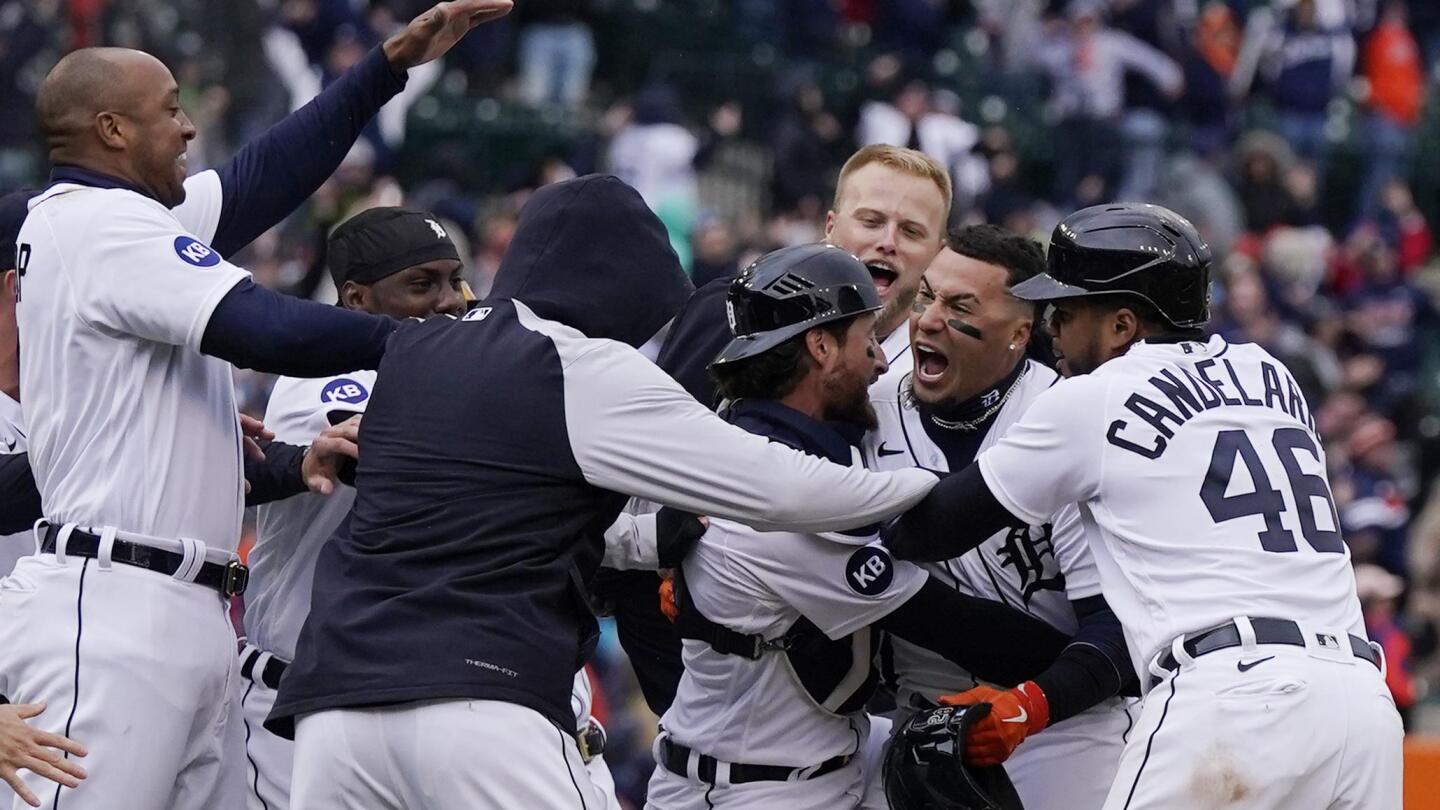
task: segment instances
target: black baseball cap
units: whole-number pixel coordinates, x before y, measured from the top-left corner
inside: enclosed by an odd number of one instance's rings
[[[460,260],[459,252],[438,217],[426,212],[400,207],[379,207],[365,210],[342,223],[332,232],[327,245],[327,263],[337,290],[347,281],[370,284],[410,267],[441,259]]]

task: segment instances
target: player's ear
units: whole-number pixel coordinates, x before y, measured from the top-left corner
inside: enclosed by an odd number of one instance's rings
[[[3,295],[3,302],[13,302],[16,300],[18,272],[14,268],[0,273],[0,295]]]
[[[343,307],[347,309],[363,311],[367,309],[368,288],[347,280],[342,286],[339,292],[339,299]]]
[[[106,146],[113,149],[123,149],[127,147],[126,136],[120,115],[109,111],[99,112],[95,117],[94,124],[98,139]]]
[[[1128,307],[1119,307],[1112,315],[1111,326],[1116,343],[1120,346],[1127,347],[1142,337],[1141,321],[1135,311]]]
[[[805,345],[811,358],[819,368],[826,369],[837,353],[837,348],[834,336],[826,329],[817,327],[809,330],[805,333]]]

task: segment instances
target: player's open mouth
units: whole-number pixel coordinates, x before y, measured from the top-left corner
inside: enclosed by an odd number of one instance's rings
[[[869,263],[867,267],[877,290],[883,297],[891,285],[898,277],[898,272],[886,263]]]
[[[916,343],[914,347],[916,363],[915,368],[916,377],[922,382],[934,383],[940,380],[948,369],[949,363],[948,357],[931,347]]]

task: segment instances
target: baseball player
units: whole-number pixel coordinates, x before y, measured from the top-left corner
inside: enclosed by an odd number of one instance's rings
[[[866,787],[858,750],[868,736],[867,698],[879,680],[871,662],[877,646],[875,625],[1012,682],[1044,665],[1063,643],[1061,634],[996,602],[971,599],[929,579],[918,566],[894,563],[878,543],[874,528],[823,534],[763,532],[717,518],[677,575],[685,670],[673,706],[664,714],[655,750],[658,765],[649,788],[649,806],[666,809],[771,806],[822,808],[859,806]],[[884,367],[872,329],[882,304],[863,263],[834,245],[807,245],[779,250],[757,259],[731,286],[727,302],[735,337],[715,359],[713,369],[721,393],[730,401],[724,418],[745,430],[839,464],[859,464],[859,438],[875,421],[866,389]],[[1021,652],[1007,659],[991,655],[994,643],[1010,638]]]
[[[403,323],[392,339],[367,406],[353,520],[320,550],[308,616],[268,724],[276,729],[297,718],[293,802],[307,808],[393,808],[431,806],[430,795],[456,807],[593,808],[574,736],[570,691],[575,670],[587,658],[596,634],[587,585],[602,558],[603,532],[633,495],[696,513],[752,521],[766,527],[835,529],[869,522],[915,503],[933,486],[932,474],[916,470],[880,474],[848,469],[768,442],[722,422],[637,351],[670,321],[691,290],[661,224],[635,191],[614,178],[589,176],[543,187],[526,204],[488,300],[462,318]]]
[[[266,730],[262,724],[272,708],[280,678],[294,656],[295,643],[308,610],[316,555],[352,507],[355,490],[344,486],[328,497],[316,493],[267,504],[258,510],[257,541],[249,556],[251,575],[245,618],[247,643],[240,653],[248,775],[250,810],[282,810],[289,807],[293,743]],[[435,215],[403,208],[385,207],[366,210],[343,222],[328,239],[327,260],[342,306],[401,319],[463,314],[465,307],[461,259],[454,244]],[[304,444],[328,428],[363,413],[376,379],[375,372],[363,370],[325,378],[280,377],[271,392],[265,420],[281,442]],[[572,699],[577,708],[577,734],[590,727],[591,687],[583,671],[577,673]],[[619,808],[607,767],[598,755],[587,759],[587,769],[610,808]]]
[[[1325,476],[1325,458],[1308,407],[1286,367],[1258,346],[1204,337],[1200,328],[1208,319],[1210,251],[1190,223],[1162,207],[1130,204],[1082,209],[1057,225],[1048,254],[1048,272],[1011,288],[1016,298],[1049,302],[1048,324],[1065,379],[1040,395],[1000,440],[936,489],[944,493],[901,518],[889,545],[899,557],[932,560],[951,559],[1006,528],[1040,524],[1066,504],[1078,501],[1107,599],[1120,619],[1146,695],[1104,807],[1108,810],[1240,805],[1256,808],[1401,808],[1402,726],[1382,678],[1383,657],[1366,638],[1353,575]],[[1044,696],[1027,691],[998,706],[1006,712],[1044,713]],[[925,536],[942,524],[949,533]]]
[[[235,554],[242,505],[240,421],[236,418],[231,363],[284,374],[327,374],[377,364],[394,321],[291,299],[266,291],[221,256],[285,214],[329,172],[378,106],[403,85],[404,70],[441,55],[483,17],[508,11],[508,0],[443,3],[391,37],[300,115],[251,146],[231,177],[208,171],[186,181],[185,150],[196,131],[178,106],[178,87],[166,67],[147,54],[123,49],[83,49],[65,56],[40,84],[36,110],[54,168],[51,185],[33,200],[18,239],[20,369],[30,462],[46,513],[39,553],[19,562],[0,595],[0,690],[17,702],[49,701],[38,727],[86,741],[90,776],[79,788],[46,790],[45,802],[73,808],[112,807],[120,796],[133,807],[208,808],[239,806],[243,800],[237,672],[225,598],[243,591],[246,573]]]
[[[1003,761],[1026,808],[1100,808],[1113,779],[1126,733],[1132,724],[1126,700],[1115,696],[1125,686],[1138,689],[1120,625],[1101,594],[1095,562],[1087,546],[1078,509],[1070,503],[1041,525],[1001,530],[963,556],[924,565],[933,579],[970,595],[996,600],[1039,618],[1073,639],[1059,658],[1021,689],[1045,694],[1049,712],[1027,715],[1028,730],[1049,729],[1015,749],[1008,736],[995,751],[982,745],[997,723],[1015,715],[998,710],[1007,698],[943,658],[898,638],[892,641],[899,705],[987,702],[998,707],[972,732],[968,761],[988,766]],[[1013,298],[1007,289],[1045,270],[1045,256],[1032,241],[987,224],[950,231],[946,247],[926,270],[909,325],[913,350],[871,392],[879,423],[863,443],[867,459],[874,470],[918,466],[945,471],[963,469],[982,451],[995,443],[1040,394],[1057,382],[1056,372],[1026,357],[1036,305]]]
[[[943,167],[918,150],[885,145],[871,145],[858,150],[842,165],[831,210],[826,214],[825,241],[849,251],[867,265],[883,304],[875,330],[887,363],[892,366],[909,352],[909,332],[906,326],[923,272],[942,248],[950,209],[951,181]]]
[[[19,403],[19,355],[15,311],[18,276],[15,265],[16,249],[15,238],[25,217],[27,204],[34,191],[17,191],[0,198],[0,504],[4,504],[0,518],[0,577],[7,576],[19,558],[34,552],[33,537],[29,530],[40,511],[39,494],[29,467],[27,438]]]

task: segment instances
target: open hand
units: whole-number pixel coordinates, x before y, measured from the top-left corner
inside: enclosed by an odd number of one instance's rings
[[[62,735],[42,731],[27,724],[24,720],[40,715],[45,709],[45,702],[32,704],[12,704],[0,705],[0,779],[9,785],[20,798],[33,807],[41,807],[41,801],[21,780],[18,771],[23,768],[66,787],[75,788],[87,775],[85,769],[75,762],[65,758],[65,752],[74,757],[85,757],[87,752],[84,746]]]
[[[413,19],[406,28],[385,41],[382,46],[388,61],[395,69],[403,71],[434,60],[446,53],[473,28],[486,22],[505,16],[513,7],[513,0],[452,0],[440,3]]]
[[[308,488],[313,492],[328,495],[334,491],[336,482],[341,476],[342,468],[359,457],[358,432],[362,416],[356,415],[323,431],[312,443],[302,462],[302,476]]]

